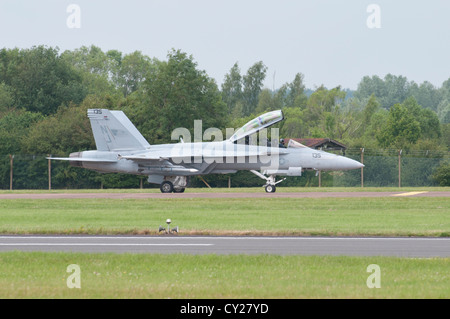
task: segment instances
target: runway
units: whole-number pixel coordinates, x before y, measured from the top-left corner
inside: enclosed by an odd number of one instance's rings
[[[260,192],[203,192],[199,193],[187,191],[186,193],[107,193],[73,193],[69,192],[65,193],[8,193],[0,194],[0,199],[87,199],[91,198],[98,199],[168,199],[199,198],[339,198],[376,197],[450,197],[450,192],[446,191],[418,191],[410,192],[406,191],[388,192],[359,191],[351,192],[286,192],[266,193],[262,188]]]
[[[13,251],[70,252],[97,253],[147,253],[170,254],[178,253],[191,254],[265,254],[288,255],[321,255],[344,256],[388,256],[426,258],[437,257],[450,257],[450,238],[399,238],[357,237],[228,237],[160,236],[33,236],[0,236],[0,252]]]

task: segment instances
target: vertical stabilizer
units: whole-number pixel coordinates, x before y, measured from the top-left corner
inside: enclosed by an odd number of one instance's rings
[[[88,109],[88,117],[90,120],[93,133],[97,148],[100,151],[127,151],[144,150],[151,146],[122,111],[112,111],[105,109]]]

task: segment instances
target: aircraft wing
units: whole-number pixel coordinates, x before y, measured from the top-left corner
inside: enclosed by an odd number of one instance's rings
[[[186,143],[182,144],[175,144],[171,149],[161,150],[153,150],[141,154],[120,156],[120,158],[141,162],[154,162],[167,160],[171,160],[176,162],[180,162],[184,159],[195,157],[201,157],[205,160],[219,158],[234,158],[251,157],[275,155],[282,155],[287,154],[287,150],[280,148],[272,148],[262,147],[260,151],[256,148],[252,150],[246,149],[242,149],[238,150],[234,149],[227,149],[226,144],[214,146],[208,143],[203,143],[209,145],[206,147],[197,147],[193,144]]]

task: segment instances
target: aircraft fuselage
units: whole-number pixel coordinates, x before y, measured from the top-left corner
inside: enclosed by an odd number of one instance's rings
[[[77,166],[105,173],[125,173],[143,175],[185,176],[211,174],[232,173],[241,170],[281,171],[280,175],[287,175],[282,173],[292,168],[299,168],[303,170],[318,170],[322,171],[335,170],[346,170],[359,168],[363,165],[349,158],[319,150],[308,148],[283,148],[235,144],[226,141],[222,142],[186,143],[154,145],[144,152],[114,152],[88,151],[71,154],[71,157],[80,157],[84,159],[108,158],[112,162],[98,162],[92,161],[75,162]],[[171,149],[172,160],[162,158],[153,162],[130,160],[123,157],[130,156],[147,158],[158,153],[163,150],[167,153],[167,149]],[[238,158],[233,154],[241,154]]]

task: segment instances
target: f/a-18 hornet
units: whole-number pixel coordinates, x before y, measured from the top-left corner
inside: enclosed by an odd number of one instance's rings
[[[362,168],[363,164],[343,156],[309,148],[291,139],[287,147],[281,147],[277,141],[277,129],[273,129],[271,146],[267,144],[267,135],[266,128],[285,119],[281,110],[269,112],[255,118],[236,131],[230,138],[217,141],[221,132],[216,133],[214,142],[184,142],[182,136],[190,136],[189,131],[181,129],[177,138],[179,143],[150,145],[123,112],[104,109],[89,109],[88,113],[97,149],[81,152],[71,153],[69,158],[51,158],[49,159],[70,161],[71,165],[105,173],[125,173],[148,176],[148,183],[160,184],[160,189],[162,193],[184,192],[190,176],[212,174],[223,174],[234,173],[240,170],[248,170],[265,180],[265,190],[269,193],[275,192],[277,184],[286,178],[276,181],[276,176],[299,176],[306,170],[326,171],[335,170],[348,170]],[[252,143],[259,131],[260,144]]]

